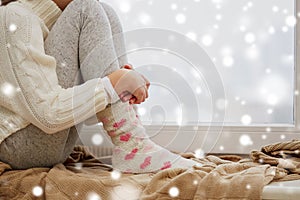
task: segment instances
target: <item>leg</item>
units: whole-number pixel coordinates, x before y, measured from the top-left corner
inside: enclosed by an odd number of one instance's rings
[[[56,58],[57,64],[57,72],[59,83],[63,88],[68,88],[81,83],[81,77],[80,72],[83,72],[83,80],[87,80],[105,75],[119,68],[118,59],[115,63],[110,63],[116,59],[115,45],[111,39],[112,32],[120,31],[120,26],[111,27],[107,16],[101,5],[95,0],[75,0],[69,4],[55,24],[49,34],[45,42],[45,50],[47,54]],[[0,146],[0,160],[4,161],[16,169],[22,169],[34,167],[49,167],[53,165],[64,161],[71,152],[78,138],[77,132],[75,127],[60,132],[52,135],[48,135],[33,125],[29,126],[15,133],[5,140]],[[97,60],[88,58],[98,57],[97,54],[103,55],[103,58]],[[98,52],[98,45],[103,45],[104,47]],[[121,37],[118,41],[120,44],[124,43]],[[126,48],[118,48],[119,52]],[[125,45],[118,45],[120,47]]]
[[[122,34],[122,29],[118,19],[112,17],[108,17],[104,8],[97,0],[73,0],[64,11],[53,27],[45,43],[46,49],[46,53],[55,57],[57,61],[57,72],[60,84],[64,87],[72,87],[74,84],[78,84],[91,79],[105,76],[120,68],[119,60],[120,61],[125,64],[127,61],[126,55],[118,57],[118,55],[124,55],[125,51],[124,39]],[[98,123],[95,115],[94,117],[86,123]],[[108,11],[109,8],[106,4],[105,7]],[[114,25],[110,25],[112,21]]]
[[[29,126],[13,134],[0,144],[0,160],[1,160],[9,164],[15,169],[24,169],[34,167],[49,167],[65,161],[65,160],[72,151],[75,144],[78,138],[78,135],[75,127],[50,135],[45,133],[33,125],[29,125]],[[78,42],[82,27],[83,15],[79,14],[83,8],[82,6],[76,9],[72,6],[66,9],[58,20],[59,23],[54,27],[49,34],[48,38],[45,42],[45,49],[46,53],[55,57],[57,61],[57,71],[59,82],[62,87],[67,88],[80,83],[79,62]]]
[[[118,61],[120,66],[125,66],[123,65],[128,64],[128,60],[127,58],[123,31],[122,26],[118,17],[115,11],[108,5],[104,3],[101,3],[102,6],[106,13],[111,26],[111,30],[113,35],[113,40],[116,53],[118,57]]]
[[[63,131],[50,135],[45,133],[41,130],[33,125],[29,125],[29,126],[14,133],[3,141],[0,146],[0,160],[8,164],[10,164],[13,169],[25,169],[35,167],[50,167],[58,163],[61,163],[65,161],[73,149],[69,147],[76,143],[77,137],[78,139],[76,129]]]
[[[128,103],[118,102],[109,106],[103,111],[97,114],[98,119],[102,121],[105,129],[111,137],[112,141],[116,146],[113,156],[113,166],[121,171],[128,171],[137,173],[146,172],[150,172],[171,167],[191,167],[197,163],[184,159],[155,144],[148,139],[144,128],[140,122],[136,117],[136,113]],[[81,4],[91,5],[87,7],[83,7],[84,18],[83,29],[80,36],[79,45],[79,52],[80,68],[84,81],[88,80],[92,78],[101,77],[106,75],[113,70],[119,68],[121,62],[127,62],[126,56],[116,59],[125,51],[123,37],[111,37],[112,34],[122,35],[122,30],[115,12],[107,5],[98,3],[97,1],[93,0],[87,2],[74,0],[72,9],[81,8]]]
[[[33,167],[48,167],[64,161],[71,152],[75,144],[78,137],[75,127],[52,135],[48,135],[33,125],[31,125],[15,133],[5,140],[0,146],[0,159],[9,164],[16,169],[21,169]],[[67,88],[80,83],[79,62],[78,42],[82,26],[83,13],[81,15],[82,7],[71,6],[72,2],[70,8],[66,8],[51,31],[45,43],[45,49],[46,53],[55,57],[57,61],[57,71],[59,82],[62,87]]]
[[[155,172],[159,170],[163,170],[169,168],[189,168],[199,164],[191,160],[185,159],[178,155],[174,154],[162,147],[157,145],[148,138],[146,131],[138,117],[132,105],[119,101],[97,114],[99,120],[102,121],[104,128],[107,132],[115,146],[116,146],[113,152],[112,161],[113,167],[122,172],[137,173],[142,173]]]
[[[100,59],[92,66],[87,65],[91,62],[84,62],[87,64],[82,64],[87,56],[93,54],[98,44],[105,43],[108,51],[101,51],[104,57],[110,58],[107,60],[115,60],[114,43],[107,39],[111,36],[111,31],[109,21],[104,11],[98,2],[93,0],[88,1],[74,0],[64,11],[50,32],[45,43],[45,49],[46,53],[55,57],[57,62],[57,72],[60,85],[65,88],[81,83],[79,67],[81,67],[85,80],[105,75],[105,70],[107,74],[120,67],[114,63],[113,68],[109,68],[108,61],[105,64],[105,59]],[[78,137],[75,127],[52,135],[48,135],[33,125],[31,125],[15,133],[5,140],[0,146],[0,160],[4,161],[16,169],[21,169],[33,167],[48,167],[64,161],[71,152]],[[93,70],[91,67],[95,67]]]
[[[113,167],[121,171],[126,172],[141,173],[157,171],[172,167],[174,168],[179,167],[183,168],[186,167],[188,168],[198,164],[193,161],[181,158],[180,156],[174,154],[152,142],[148,137],[144,128],[132,106],[127,103],[119,102],[116,103],[109,106],[103,111],[97,114],[99,120],[102,121],[105,129],[111,137],[112,141],[116,146],[112,157]],[[122,36],[122,29],[117,16],[113,9],[106,4],[102,4],[110,22],[113,34],[118,34]],[[120,56],[125,50],[123,43],[122,37],[114,37],[115,48],[118,56]],[[127,63],[126,55],[123,57],[119,57],[119,62],[121,66]]]

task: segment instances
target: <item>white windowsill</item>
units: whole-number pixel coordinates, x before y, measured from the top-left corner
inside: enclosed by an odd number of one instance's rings
[[[198,149],[204,149],[206,153],[238,154],[248,154],[253,150],[260,150],[262,146],[280,142],[289,141],[300,138],[300,132],[292,127],[279,127],[271,126],[271,132],[266,132],[265,127],[223,127],[222,129],[214,127],[199,127],[198,130],[194,130],[193,127],[187,127],[167,126],[163,127],[155,126],[145,126],[148,134],[151,139],[158,144],[170,150],[181,152],[193,152]],[[112,146],[109,138],[103,130],[102,126],[97,125],[95,126],[88,126],[83,129],[80,134],[80,137],[84,145],[88,146],[92,146],[92,136],[96,133],[102,134],[104,140],[101,146],[106,147]],[[250,145],[243,146],[240,142],[240,137],[248,135],[253,143]]]
[[[268,185],[264,187],[262,197],[263,200],[288,200],[286,199],[293,200],[298,200],[300,195],[300,180],[295,180],[295,181],[275,182]]]

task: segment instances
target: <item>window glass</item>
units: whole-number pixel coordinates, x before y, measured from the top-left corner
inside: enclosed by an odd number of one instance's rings
[[[134,43],[134,39],[128,39],[127,48],[133,50],[128,53],[129,61],[153,83],[150,89],[150,96],[147,101],[139,106],[138,111],[145,124],[176,124],[180,125],[193,124],[200,122],[223,121],[228,124],[278,124],[282,123],[293,124],[293,113],[294,81],[295,63],[294,59],[295,49],[295,27],[298,17],[295,12],[295,0],[191,0],[187,1],[179,0],[103,0],[114,8],[120,17],[124,30],[126,39],[131,31],[151,27],[172,32],[185,37],[197,44],[208,56],[219,74],[223,86],[224,94],[216,98],[212,98],[213,89],[207,83],[212,81],[216,78],[213,74],[207,75],[188,62],[189,58],[185,59],[175,52],[164,47],[158,48],[144,48]],[[151,36],[139,34],[138,39],[151,44],[147,39]],[[172,39],[172,34],[169,36],[170,47],[177,41]],[[186,53],[197,54],[197,52],[190,52],[188,48]]]

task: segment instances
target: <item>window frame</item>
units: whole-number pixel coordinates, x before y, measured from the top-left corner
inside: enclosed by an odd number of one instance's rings
[[[237,154],[249,154],[254,149],[258,150],[264,145],[286,141],[289,141],[295,139],[300,138],[300,95],[294,95],[294,124],[268,124],[250,125],[246,126],[241,124],[223,126],[218,124],[209,126],[205,125],[193,126],[188,126],[166,125],[162,127],[154,125],[144,125],[150,138],[158,144],[171,150],[180,152],[187,151],[191,152],[201,148],[202,143],[207,136],[207,131],[209,128],[209,134],[216,135],[218,136],[213,138],[217,140],[212,143],[211,149],[205,153]],[[296,16],[300,11],[300,1],[294,0],[295,4],[295,15],[297,19],[297,23],[294,30],[295,38],[295,57],[294,90],[300,92],[300,17]],[[83,132],[84,138],[83,139],[85,145],[92,145],[90,140],[88,138],[96,132],[99,132],[99,127],[91,126],[87,126]],[[249,135],[254,144],[245,146],[240,145],[239,139],[243,135]],[[101,145],[101,148],[112,147],[111,142],[106,142]],[[108,137],[105,136],[105,141],[109,141]],[[267,132],[266,128],[270,128],[271,131]],[[177,134],[179,129],[181,134]]]
[[[162,127],[151,125],[147,125],[145,126],[149,135],[154,135],[154,137],[150,137],[157,143],[167,147],[169,149],[177,151],[194,151],[200,148],[203,141],[207,134],[207,130],[210,129],[209,134],[218,135],[217,140],[209,151],[204,153],[224,153],[247,154],[254,149],[259,149],[264,145],[285,141],[289,141],[295,139],[300,138],[300,100],[299,95],[294,95],[294,124],[268,124],[250,125],[246,126],[242,125],[228,125],[230,126],[214,125],[209,126],[203,125],[197,126],[195,132],[195,126],[186,126],[166,125]],[[295,56],[294,91],[300,91],[300,18],[296,16],[300,11],[300,1],[295,0],[295,17],[297,17],[297,23],[294,30],[295,38]],[[178,132],[179,128],[181,133],[184,133],[185,137],[188,138],[192,137],[194,138],[192,142],[190,141],[186,143],[184,149],[180,148],[176,143],[180,142],[179,140],[174,138],[174,133]],[[249,135],[254,144],[245,146],[240,145],[239,140],[242,135]],[[266,131],[267,128],[271,128],[269,132]],[[160,130],[159,134],[156,134],[157,130]],[[171,139],[175,141],[170,144]],[[182,145],[186,141],[181,141]],[[222,130],[221,134],[218,130]],[[196,131],[196,137],[194,136]]]

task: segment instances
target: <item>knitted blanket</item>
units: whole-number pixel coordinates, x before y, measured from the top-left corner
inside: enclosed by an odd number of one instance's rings
[[[262,147],[261,151],[252,151],[250,155],[253,161],[256,162],[263,164],[269,164],[273,166],[276,166],[281,169],[284,169],[286,174],[288,175],[283,178],[279,180],[283,181],[299,179],[300,173],[300,140],[292,140],[292,141],[273,144]]]
[[[208,156],[203,159],[197,159],[191,154],[184,154],[183,156],[193,159],[203,165],[190,170],[182,169],[168,169],[157,173],[132,175],[133,174],[121,174],[115,171],[109,166],[101,163],[83,147],[78,146],[64,164],[59,164],[51,168],[34,168],[26,170],[11,170],[9,165],[0,162],[0,200],[13,199],[33,199],[66,200],[68,199],[111,200],[123,199],[128,200],[140,199],[144,200],[165,199],[199,199],[203,200],[208,199],[261,199],[262,191],[264,186],[274,180],[282,179],[287,175],[287,171],[278,167],[267,164],[254,163],[250,160],[242,160],[238,162],[227,161],[215,156]]]

